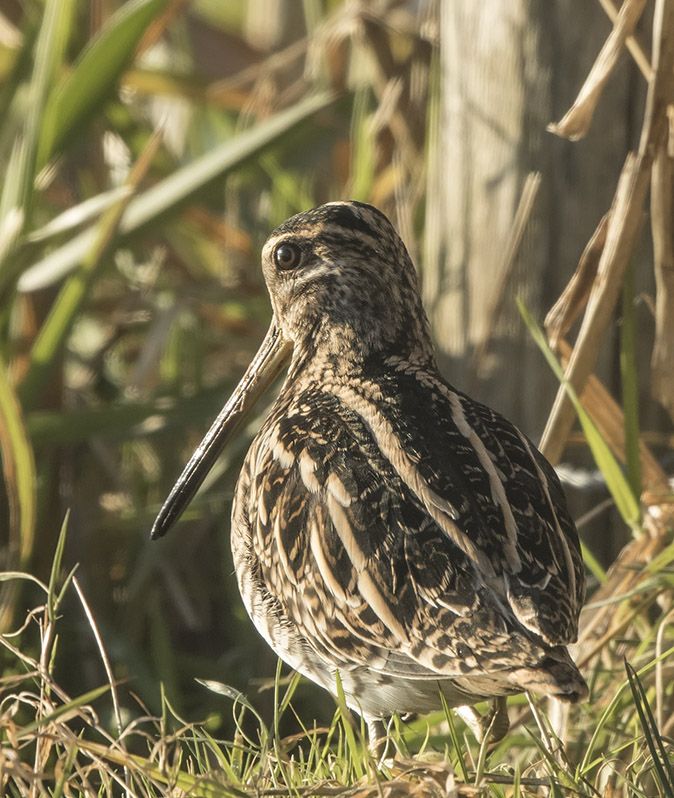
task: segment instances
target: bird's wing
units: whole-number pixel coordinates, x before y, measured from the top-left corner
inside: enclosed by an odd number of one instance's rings
[[[552,645],[570,643],[577,637],[577,621],[585,590],[584,570],[577,533],[567,509],[565,497],[555,471],[527,438],[514,425],[495,412],[452,388],[436,374],[393,358],[386,365],[385,372],[376,383],[360,385],[343,391],[344,400],[366,420],[385,455],[415,492],[436,522],[478,566],[478,571],[497,592],[505,591],[508,603],[519,622]]]
[[[295,397],[291,406],[272,416],[248,456],[251,480],[246,501],[251,534],[264,583],[309,642],[337,662],[368,662],[378,671],[419,676],[448,675],[534,664],[544,658],[546,645],[522,629],[518,607],[532,605],[538,592],[545,595],[553,579],[537,586],[515,577],[512,567],[504,577],[502,545],[489,540],[488,522],[478,516],[498,511],[467,496],[485,487],[475,474],[464,475],[466,452],[456,474],[433,480],[427,473],[434,453],[426,453],[420,443],[399,438],[399,432],[375,428],[366,411],[367,401],[318,388]],[[543,636],[554,644],[569,640],[568,632]],[[411,462],[403,461],[391,449],[404,447]],[[566,622],[563,607],[556,628]],[[536,631],[536,623],[522,623]],[[410,462],[416,475],[408,474]]]

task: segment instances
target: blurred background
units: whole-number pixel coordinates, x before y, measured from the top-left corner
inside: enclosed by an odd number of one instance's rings
[[[3,0],[0,9],[0,281],[1,430],[6,490],[2,500],[1,569],[24,569],[46,581],[63,521],[68,514],[64,569],[75,565],[116,674],[152,713],[160,713],[160,682],[177,712],[220,728],[231,715],[194,678],[223,681],[270,707],[270,691],[258,694],[276,671],[276,659],[254,630],[239,599],[229,548],[229,517],[233,488],[245,450],[274,392],[249,428],[230,446],[176,529],[159,543],[148,541],[151,522],[187,459],[248,364],[267,328],[270,309],[259,266],[259,250],[271,230],[294,213],[333,199],[355,199],[372,203],[388,214],[405,240],[418,267],[443,372],[452,383],[508,416],[538,442],[558,386],[520,317],[516,297],[541,321],[568,282],[590,237],[611,203],[625,155],[638,144],[647,85],[633,59],[624,55],[607,83],[586,137],[573,143],[546,131],[570,106],[613,25],[606,4],[584,0],[485,0],[481,2],[290,0],[58,0]],[[585,542],[606,566],[629,538],[579,432],[572,433],[563,457],[569,497],[577,519],[600,507],[580,528]],[[654,281],[650,246],[645,239],[633,263],[641,429],[664,468],[672,466],[671,423],[649,394],[649,362],[653,341]],[[104,682],[104,673],[81,608],[74,603],[62,626],[55,675],[67,690],[83,692]],[[597,373],[620,402],[618,323],[603,341]],[[2,626],[10,629],[32,604],[31,586],[1,583]],[[294,706],[311,701],[311,713],[332,717],[333,700],[305,683]],[[516,227],[526,192],[533,198],[524,225]],[[647,12],[639,30],[651,30]]]

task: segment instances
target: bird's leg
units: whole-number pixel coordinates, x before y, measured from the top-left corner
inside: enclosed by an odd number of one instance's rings
[[[458,706],[453,709],[469,728],[478,742],[481,743],[484,737],[485,731],[484,724],[485,718],[472,706],[467,705],[465,706]]]
[[[367,727],[368,729],[369,747],[372,754],[378,763],[381,763],[389,753],[393,743],[387,733],[386,723],[381,719],[375,718],[366,718]]]
[[[485,719],[486,723],[486,729],[490,729],[490,742],[497,742],[504,738],[508,731],[510,725],[507,707],[507,700],[505,696],[499,696],[493,700],[491,710]]]
[[[509,721],[505,695],[493,699],[491,711],[485,716],[481,715],[473,706],[461,706],[455,708],[457,713],[471,730],[479,744],[482,743],[486,735],[489,734],[489,742],[497,742],[505,736],[509,728]]]

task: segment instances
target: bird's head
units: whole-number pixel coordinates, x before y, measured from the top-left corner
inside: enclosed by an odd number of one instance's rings
[[[287,385],[291,385],[305,363],[352,373],[354,361],[364,362],[370,355],[381,360],[392,355],[415,363],[427,363],[434,359],[427,319],[421,303],[414,266],[401,239],[387,218],[372,206],[357,202],[334,202],[294,216],[275,230],[265,244],[262,253],[262,266],[271,298],[273,316],[269,331],[244,376],[186,466],[156,518],[151,535],[159,538],[175,523],[230,438],[241,425],[257,400],[292,357]],[[315,369],[305,372],[315,378]]]
[[[365,356],[376,350],[385,350],[417,361],[432,355],[427,319],[419,295],[416,272],[402,240],[385,215],[371,206],[354,201],[330,203],[293,216],[274,231],[267,240],[262,251],[262,267],[271,298],[275,322],[281,336],[297,350],[311,351],[322,350],[335,356],[355,351]]]

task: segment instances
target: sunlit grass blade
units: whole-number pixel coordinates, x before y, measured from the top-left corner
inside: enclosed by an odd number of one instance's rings
[[[110,207],[125,197],[128,192],[128,187],[122,186],[103,192],[67,209],[42,227],[29,233],[26,237],[27,241],[33,243],[44,243],[52,239],[70,232],[76,228],[91,222]]]
[[[0,572],[0,582],[15,580],[22,580],[33,583],[46,593],[48,593],[48,586],[43,583],[40,579],[29,573],[21,571],[12,571],[4,570]]]
[[[667,796],[674,798],[674,771],[651,709],[642,683],[635,669],[625,660],[625,667],[640,722],[652,759],[655,770],[662,789]]]
[[[666,546],[660,553],[647,564],[645,571],[649,574],[656,574],[662,571],[669,566],[674,560],[674,541]]]
[[[48,159],[71,138],[75,129],[82,124],[109,99],[109,93],[126,67],[130,64],[140,40],[154,18],[166,8],[170,0],[133,0],[123,4],[89,43],[72,70],[53,91],[46,106],[37,159],[40,169]]]
[[[513,798],[520,798],[521,794],[520,780],[521,778],[521,772],[519,762],[515,769],[513,784]]]
[[[283,696],[279,703],[279,717],[283,716],[288,707],[299,684],[303,676],[298,672],[294,672],[291,677]]]
[[[564,387],[575,408],[587,441],[596,463],[604,477],[608,488],[624,521],[634,530],[638,530],[641,516],[640,507],[620,466],[601,434],[580,401],[575,391],[566,379],[562,368],[548,344],[544,334],[522,302],[518,301],[519,310],[534,340],[542,352],[559,381]]]
[[[10,283],[15,273],[15,269],[7,270],[7,258],[12,252],[19,239],[23,229],[25,217],[25,210],[17,204],[20,200],[14,199],[21,193],[17,188],[20,179],[19,174],[22,168],[25,148],[23,140],[17,140],[5,174],[5,191],[2,198],[7,200],[8,207],[6,211],[0,210],[0,293],[4,285]]]
[[[235,706],[240,705],[254,716],[260,727],[261,737],[264,743],[269,737],[269,730],[263,720],[259,713],[245,695],[235,688],[220,682],[209,680],[196,679],[197,683],[202,685],[212,692],[226,697],[232,700]]]
[[[138,231],[146,225],[156,222],[168,213],[175,212],[195,194],[209,184],[244,164],[247,160],[275,142],[319,111],[328,107],[334,100],[334,95],[326,93],[311,96],[231,140],[224,143],[178,170],[143,193],[131,200],[120,222],[119,231],[122,237]],[[19,290],[30,291],[61,279],[83,259],[95,242],[96,234],[95,229],[88,229],[48,255],[24,273],[19,281]]]

